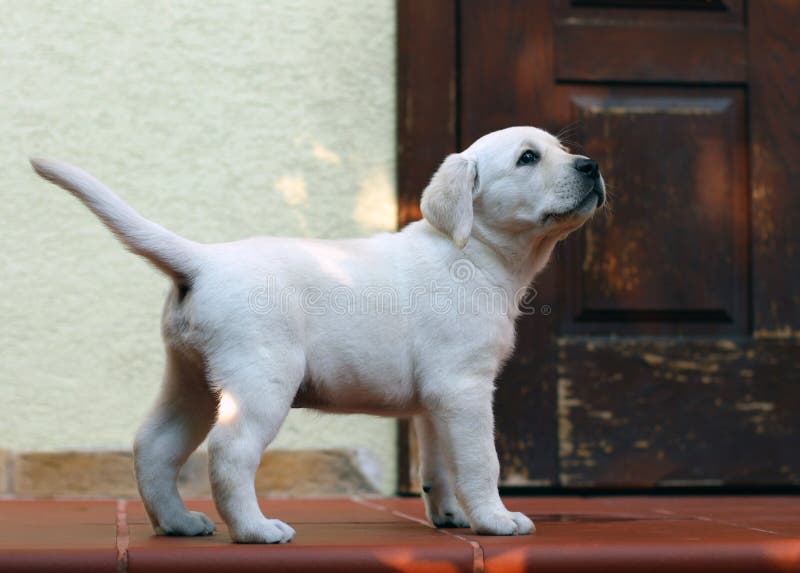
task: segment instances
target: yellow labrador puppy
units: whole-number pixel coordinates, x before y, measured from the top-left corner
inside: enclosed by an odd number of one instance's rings
[[[187,511],[176,487],[176,475],[190,454],[207,435],[214,500],[235,541],[246,543],[285,543],[296,533],[286,522],[265,517],[258,507],[253,480],[263,450],[274,438],[291,407],[307,407],[336,412],[356,412],[413,417],[421,448],[421,473],[427,515],[436,526],[471,527],[475,532],[490,535],[529,534],[535,526],[524,514],[507,511],[498,494],[499,461],[494,447],[492,402],[495,376],[513,349],[520,294],[545,265],[555,244],[581,225],[605,202],[605,187],[595,161],[568,153],[554,136],[533,127],[514,127],[485,135],[467,149],[446,158],[423,193],[421,208],[425,218],[395,233],[360,239],[330,241],[265,237],[220,244],[200,244],[181,237],[139,215],[104,185],[77,167],[46,159],[32,159],[34,170],[74,194],[107,225],[128,248],[151,262],[175,282],[162,313],[167,362],[161,395],[134,440],[138,487],[156,533],[187,536],[211,534],[215,526],[203,513]]]

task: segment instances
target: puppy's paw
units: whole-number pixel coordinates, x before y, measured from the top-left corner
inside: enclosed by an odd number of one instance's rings
[[[438,528],[467,528],[471,526],[465,513],[462,509],[455,496],[450,489],[441,485],[437,486],[426,483],[423,487],[422,497],[425,505],[426,515],[430,522]]]
[[[470,527],[469,521],[465,513],[453,499],[453,503],[440,505],[435,512],[428,510],[427,512],[429,520],[438,528],[466,528]]]
[[[277,519],[269,519],[265,518],[255,524],[243,527],[236,530],[231,529],[231,537],[235,543],[262,544],[287,543],[292,540],[296,532],[291,526]]]
[[[532,533],[536,530],[532,521],[527,516],[518,512],[500,511],[478,516],[477,515],[473,529],[477,533],[483,535],[501,535],[505,536],[516,535],[524,535]]]
[[[195,536],[210,535],[214,532],[216,528],[212,520],[202,513],[194,511],[190,511],[159,520],[159,525],[154,528],[158,535],[177,536]]]

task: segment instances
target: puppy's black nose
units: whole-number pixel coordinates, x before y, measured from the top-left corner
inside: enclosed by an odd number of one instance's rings
[[[599,168],[597,162],[589,158],[584,157],[580,157],[576,159],[574,165],[575,169],[582,173],[591,178],[597,178],[599,173]]]

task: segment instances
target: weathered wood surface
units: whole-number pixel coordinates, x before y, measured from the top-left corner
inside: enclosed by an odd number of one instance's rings
[[[488,10],[484,0],[452,0],[424,3],[402,0],[400,4],[400,192],[402,224],[418,216],[417,200],[436,164],[446,152],[463,147],[490,131],[517,124],[535,125],[557,132],[565,127],[564,140],[576,152],[598,157],[611,189],[611,210],[568,239],[536,282],[535,315],[521,319],[516,351],[499,379],[496,398],[497,440],[505,485],[615,486],[797,484],[800,424],[800,236],[800,161],[800,37],[795,30],[800,4],[793,0],[746,2],[742,0],[496,0]],[[414,465],[407,426],[401,430],[401,467]],[[426,111],[414,112],[421,97]],[[613,32],[613,42],[597,40]],[[414,485],[401,475],[406,491]]]
[[[457,71],[457,49],[455,20],[456,14],[456,0],[438,0],[434,2],[418,2],[414,0],[399,0],[397,8],[398,54],[398,165],[399,227],[420,218],[419,199],[421,193],[445,155],[456,150],[457,140],[457,108],[456,93]]]
[[[616,486],[643,487],[681,485],[751,485],[800,484],[800,434],[798,427],[800,400],[800,341],[675,341],[611,340],[590,342],[564,339],[561,343],[558,386],[559,412],[560,481],[565,486]]]
[[[748,276],[747,266],[748,200],[745,93],[741,88],[627,87],[575,87],[570,94],[573,119],[578,123],[573,136],[585,153],[598,160],[612,194],[611,210],[597,217],[569,242],[578,248],[569,254],[566,283],[570,298],[565,331],[586,334],[747,334],[748,323],[747,298]]]
[[[744,0],[721,0],[714,2],[703,0],[555,0],[555,62],[556,78],[560,81],[605,83],[609,82],[650,83],[745,84],[748,77],[748,55]]]
[[[749,3],[750,65],[750,139],[752,191],[753,325],[756,336],[764,337],[800,337],[800,232],[797,227],[800,217],[800,140],[800,35],[797,31],[797,23],[800,19],[800,3],[795,0],[769,0]]]

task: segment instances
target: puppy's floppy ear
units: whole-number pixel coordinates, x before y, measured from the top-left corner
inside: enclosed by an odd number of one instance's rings
[[[430,183],[423,193],[421,201],[421,211],[427,221],[441,232],[452,238],[458,248],[462,249],[468,241],[473,223],[473,194],[478,184],[478,176],[476,162],[459,154],[451,154],[445,160],[433,176]]]

